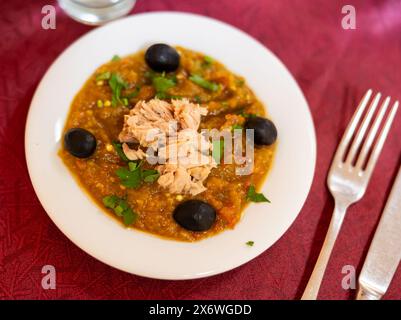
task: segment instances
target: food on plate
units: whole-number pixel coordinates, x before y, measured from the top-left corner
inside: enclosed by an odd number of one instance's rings
[[[271,120],[264,118],[255,116],[257,117],[249,117],[245,123],[245,128],[254,130],[254,138],[255,144],[260,145],[273,145],[277,138],[277,130],[274,124]]]
[[[96,138],[92,133],[87,130],[80,128],[70,128],[64,135],[64,145],[67,151],[72,155],[79,158],[86,158],[92,155],[96,148]]]
[[[216,212],[214,208],[206,202],[198,200],[189,200],[179,204],[175,209],[173,213],[173,218],[179,225],[188,230],[197,231],[205,231],[210,229],[216,219]]]
[[[176,49],[168,45],[164,44],[154,44],[147,49],[145,56],[145,60],[149,67],[153,70],[157,72],[168,72],[175,71],[179,65],[180,57]]]
[[[203,183],[213,168],[218,166],[211,155],[212,145],[198,130],[201,120],[201,116],[207,114],[207,109],[184,99],[180,100],[171,100],[171,103],[157,99],[153,99],[147,102],[139,101],[128,115],[124,115],[123,131],[118,135],[125,155],[129,160],[141,160],[147,157],[143,148],[152,148],[153,152],[158,152],[158,156],[162,163],[154,168],[160,173],[158,184],[172,193],[197,195],[205,190]],[[163,135],[167,140],[160,147],[158,138]],[[135,149],[129,147],[127,143],[139,143],[139,147]]]
[[[276,145],[277,131],[272,121],[266,118],[264,106],[255,96],[243,78],[231,72],[222,64],[209,56],[180,47],[174,47],[164,44],[154,44],[147,49],[126,57],[114,58],[97,69],[73,100],[64,131],[64,141],[59,153],[65,164],[92,198],[103,208],[127,226],[161,236],[182,241],[194,241],[203,239],[235,226],[240,219],[243,210],[249,202],[270,202],[265,195],[257,192],[272,164]],[[252,160],[244,150],[240,152],[240,161],[226,161],[226,150],[235,145],[235,134],[246,145],[246,129],[253,129],[255,146],[251,173],[238,175],[238,169],[248,164]],[[208,135],[214,128],[221,136],[215,134]]]

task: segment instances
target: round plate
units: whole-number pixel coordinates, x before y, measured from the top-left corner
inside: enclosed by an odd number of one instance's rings
[[[246,263],[263,252],[282,236],[296,218],[308,194],[314,173],[316,150],[314,127],[307,103],[300,89],[283,64],[267,49],[255,40],[241,31],[221,22],[197,15],[178,13],[147,13],[125,18],[93,30],[75,42],[59,56],[49,69],[40,83],[32,100],[26,125],[25,146],[28,169],[35,190],[48,215],[63,233],[80,248],[99,260],[111,266],[137,275],[162,279],[192,279],[218,274]],[[157,42],[162,42],[185,47],[202,52],[218,59],[232,71],[245,77],[249,85],[262,102],[268,107],[268,112],[278,128],[279,138],[274,165],[261,191],[271,200],[271,204],[251,204],[234,230],[229,230],[200,242],[188,243],[164,239],[139,231],[124,228],[100,209],[79,186],[57,155],[60,145],[62,130],[73,98],[96,68],[110,59],[114,54],[125,55],[135,52]],[[246,241],[254,241],[253,248],[246,245]]]

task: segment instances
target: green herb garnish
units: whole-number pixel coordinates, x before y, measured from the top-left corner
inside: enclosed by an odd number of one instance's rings
[[[138,188],[141,184],[142,177],[141,174],[141,169],[140,165],[136,164],[134,163],[136,162],[129,162],[128,166],[130,167],[128,169],[124,167],[117,169],[115,173],[120,179],[121,184],[126,187],[129,188]]]
[[[131,161],[128,163],[128,167],[130,171],[134,171],[134,170],[138,169],[138,167],[142,164],[139,162],[135,162]]]
[[[252,247],[254,245],[254,241],[250,241],[246,242],[246,245]]]
[[[101,73],[96,76],[96,81],[104,80],[108,80],[110,78],[111,74],[108,70],[107,72],[105,72]]]
[[[214,59],[212,57],[208,56],[204,56],[203,59],[202,67],[207,67],[211,66],[214,62]]]
[[[203,102],[202,101],[201,99],[198,95],[194,97],[194,101],[199,104]]]
[[[208,81],[199,75],[195,74],[192,74],[189,78],[191,81],[203,88],[214,92],[218,90],[220,86],[218,83]]]
[[[179,95],[169,95],[169,97],[170,99],[181,100],[183,99],[183,97]]]
[[[248,201],[255,202],[266,202],[270,203],[270,201],[261,193],[257,193],[254,186],[252,185],[251,185],[248,190],[246,197],[247,202]]]
[[[107,208],[114,209],[116,206],[119,200],[119,197],[112,195],[111,195],[103,198],[103,203]]]
[[[243,129],[243,126],[242,126],[238,124],[234,124],[232,127],[232,130],[239,129]]]
[[[120,56],[118,55],[114,55],[111,60],[113,62],[115,62],[121,60]]]
[[[155,94],[155,98],[163,100],[166,99],[170,98],[168,97],[170,96],[166,93],[162,92],[158,92]]]
[[[128,87],[128,83],[123,80],[120,75],[116,73],[112,73],[108,82],[111,90],[112,92],[112,106],[116,107],[118,103],[123,104],[124,104],[122,98],[121,93],[123,89],[127,89]]]
[[[168,90],[176,85],[176,83],[173,79],[167,78],[163,76],[154,76],[152,80],[153,87],[154,87],[157,93],[166,93],[167,91]]]
[[[133,224],[134,222],[137,218],[137,214],[133,211],[130,209],[123,212],[123,223],[128,226],[129,225]]]
[[[149,79],[152,83],[152,85],[154,88],[156,92],[155,97],[159,99],[179,99],[183,97],[178,96],[170,95],[167,91],[171,88],[177,85],[177,80],[175,74],[170,74],[166,75],[163,71],[163,73],[156,73],[152,71],[148,71],[145,73],[145,77]]]
[[[126,162],[130,161],[125,154],[122,149],[122,144],[117,142],[113,142],[112,144],[114,148],[114,149],[120,158],[122,160]]]
[[[141,185],[143,181],[149,183],[153,183],[159,178],[160,174],[157,170],[151,169],[142,169],[142,162],[137,162],[130,161],[128,164],[128,170],[125,166],[116,170],[116,174],[120,179],[122,185],[129,188],[137,188]]]
[[[143,181],[150,183],[152,183],[156,181],[159,178],[160,174],[157,170],[151,169],[153,170],[144,170],[142,171],[142,175]]]
[[[257,115],[252,113],[248,113],[242,112],[238,114],[245,118],[252,118],[257,117]]]
[[[113,210],[115,214],[119,217],[123,217],[123,221],[126,226],[130,225],[134,223],[138,216],[130,207],[126,201],[126,200],[114,195],[111,195],[107,196],[102,199],[104,204],[106,208]]]

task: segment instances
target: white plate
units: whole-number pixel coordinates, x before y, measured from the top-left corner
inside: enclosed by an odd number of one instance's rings
[[[25,146],[28,169],[35,190],[48,215],[64,234],[79,247],[97,259],[116,268],[138,275],[162,279],[190,279],[214,275],[234,268],[253,259],[268,248],[283,235],[297,216],[308,194],[314,173],[316,148],[314,128],[307,103],[300,89],[283,64],[265,47],[241,31],[218,21],[192,14],[174,13],[148,13],[132,16],[93,30],[75,42],[57,58],[45,75],[38,87],[31,103],[26,126]],[[115,54],[127,55],[156,42],[163,42],[203,52],[221,61],[231,70],[245,77],[253,91],[268,107],[268,112],[278,128],[279,138],[275,162],[262,191],[271,200],[272,204],[252,204],[246,210],[242,219],[234,229],[196,243],[188,243],[166,240],[141,232],[124,228],[95,205],[77,184],[57,154],[60,144],[62,130],[72,99],[96,68],[107,61]],[[253,248],[244,244],[251,240],[255,242]]]

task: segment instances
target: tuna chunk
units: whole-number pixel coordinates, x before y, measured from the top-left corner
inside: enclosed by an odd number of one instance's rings
[[[146,157],[146,156],[145,152],[141,149],[139,148],[136,150],[129,148],[129,146],[125,143],[123,143],[122,146],[123,151],[129,160],[134,160],[132,161],[139,160],[140,160]]]
[[[140,100],[124,119],[124,125],[118,139],[123,143],[123,151],[130,160],[136,160],[145,158],[146,154],[141,148],[137,150],[130,149],[126,143],[131,142],[139,143],[140,147],[151,148],[152,152],[156,152],[160,165],[156,167],[160,174],[158,184],[167,189],[172,193],[187,194],[195,195],[205,190],[203,183],[208,176],[211,170],[216,164],[211,154],[212,145],[198,130],[202,115],[207,115],[207,110],[196,104],[191,103],[186,99],[174,100],[170,103],[157,99],[153,99],[147,102]]]

